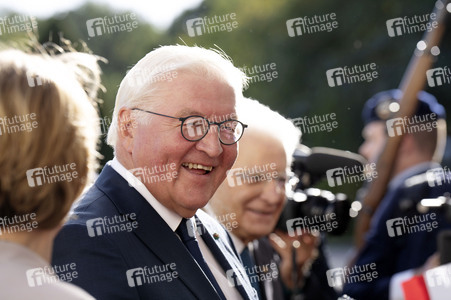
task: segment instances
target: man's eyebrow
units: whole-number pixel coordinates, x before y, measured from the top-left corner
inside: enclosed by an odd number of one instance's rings
[[[179,111],[174,115],[179,118],[182,117],[186,117],[195,115],[197,116],[201,116],[208,119],[218,119],[224,120],[224,116],[227,116],[227,119],[235,119],[237,118],[237,114],[235,113],[233,113],[225,115],[218,115],[206,116],[205,114],[193,109],[186,108]]]
[[[182,109],[182,110],[177,112],[176,115],[178,117],[185,117],[193,115],[203,116],[205,115],[197,111],[190,109]]]

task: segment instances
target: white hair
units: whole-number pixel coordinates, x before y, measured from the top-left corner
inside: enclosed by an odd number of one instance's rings
[[[256,130],[261,131],[273,138],[281,142],[284,148],[287,158],[287,168],[291,165],[293,153],[300,142],[301,136],[301,131],[289,120],[282,116],[282,115],[256,100],[248,98],[244,98],[237,103],[237,116],[240,121],[248,125],[248,130]]]
[[[231,60],[223,51],[215,49],[207,49],[196,46],[192,47],[181,45],[173,45],[169,46],[162,46],[150,52],[137,63],[126,75],[121,83],[116,97],[116,101],[112,119],[112,123],[108,131],[107,143],[114,148],[116,144],[118,136],[118,113],[120,109],[124,107],[131,108],[145,105],[148,110],[156,105],[155,96],[155,91],[162,86],[160,83],[167,81],[171,81],[176,78],[179,72],[189,73],[199,75],[205,78],[213,78],[228,83],[233,89],[237,100],[242,98],[242,90],[247,84],[247,77],[242,71],[234,66]]]

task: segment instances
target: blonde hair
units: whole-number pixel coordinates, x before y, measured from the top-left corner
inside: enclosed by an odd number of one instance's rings
[[[107,142],[111,147],[115,148],[118,136],[118,113],[121,108],[126,107],[131,108],[141,106],[151,109],[156,104],[153,98],[156,90],[161,87],[162,81],[171,81],[177,77],[180,72],[189,73],[203,76],[203,77],[221,80],[229,84],[233,88],[237,100],[242,97],[242,90],[247,84],[247,77],[242,71],[234,66],[231,60],[225,53],[220,50],[214,49],[207,49],[196,46],[192,47],[181,45],[173,45],[169,46],[162,46],[150,52],[137,63],[127,74],[121,82],[117,95],[111,125],[108,132]]]
[[[78,197],[98,166],[97,160],[99,156],[97,149],[100,132],[100,124],[94,100],[100,84],[100,69],[97,63],[98,57],[85,53],[64,53],[59,55],[39,54],[29,54],[19,50],[8,49],[0,51],[0,115],[2,135],[0,135],[0,217],[14,217],[34,213],[40,229],[49,229],[58,226],[67,214],[74,200]],[[26,171],[38,168],[51,168],[55,166],[70,166],[70,173],[78,177],[40,185],[30,186]],[[34,123],[29,130],[22,130],[31,119]],[[14,124],[19,120],[20,124]]]

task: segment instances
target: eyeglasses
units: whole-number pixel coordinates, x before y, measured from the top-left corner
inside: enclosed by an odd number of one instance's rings
[[[221,143],[225,145],[231,145],[237,143],[243,135],[244,129],[249,126],[237,120],[227,120],[220,122],[211,122],[207,119],[201,116],[195,115],[182,118],[175,117],[157,113],[137,108],[132,108],[132,110],[136,110],[178,120],[181,121],[181,131],[182,135],[186,140],[194,142],[200,140],[206,136],[209,131],[211,125],[218,125],[218,136]]]

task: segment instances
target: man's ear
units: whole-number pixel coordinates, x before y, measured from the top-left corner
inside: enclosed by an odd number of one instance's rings
[[[122,146],[127,152],[131,153],[132,151],[134,138],[136,133],[136,130],[138,123],[132,112],[129,108],[121,108],[118,113],[117,125],[118,127],[117,131],[118,133],[118,139]]]

